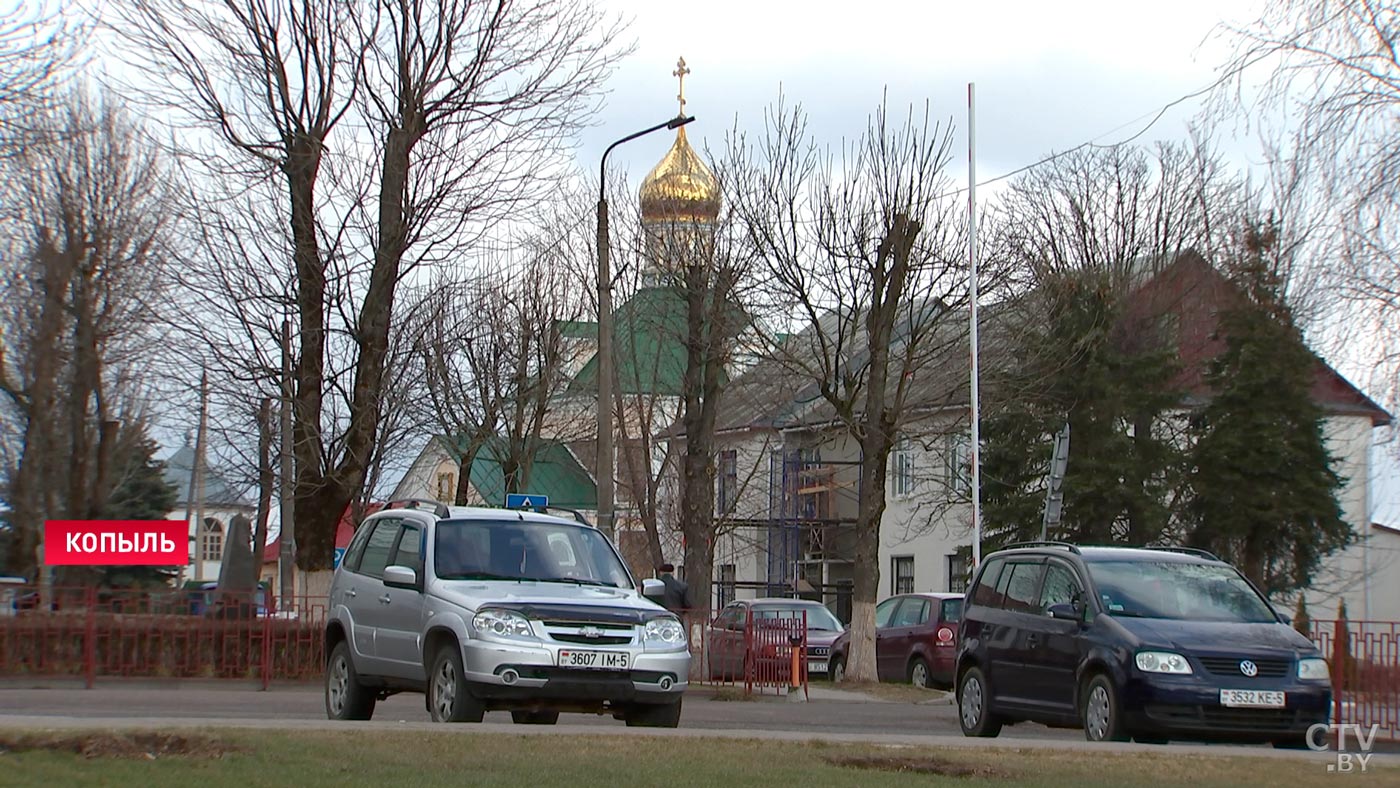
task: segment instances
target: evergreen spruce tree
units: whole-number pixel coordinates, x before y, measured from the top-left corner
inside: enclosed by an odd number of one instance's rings
[[[1306,347],[1283,296],[1281,284],[1268,265],[1275,236],[1266,228],[1247,231],[1245,250],[1234,277],[1241,295],[1237,305],[1221,313],[1218,331],[1226,349],[1210,363],[1204,378],[1211,392],[1210,400],[1191,418],[1194,441],[1190,510],[1193,525],[1188,542],[1211,551],[1237,566],[1268,595],[1287,594],[1308,586],[1324,557],[1350,544],[1354,533],[1343,519],[1336,495],[1343,481],[1335,472],[1323,435],[1323,410],[1310,396],[1318,361]]]
[[[119,451],[114,463],[116,485],[102,514],[103,518],[117,520],[163,520],[174,507],[178,497],[178,491],[164,480],[164,463],[154,458],[159,446],[147,437],[143,428],[138,428],[140,432]],[[167,585],[178,570],[168,567],[134,566],[99,567],[98,585],[111,588],[152,587]]]
[[[1061,524],[1047,536],[1085,544],[1157,542],[1167,525],[1167,490],[1178,474],[1180,453],[1160,430],[1162,415],[1180,401],[1170,384],[1177,368],[1163,336],[1141,326],[1130,326],[1123,313],[1122,288],[1103,274],[1079,271],[1045,282],[1028,309],[1045,316],[1038,330],[1019,330],[1013,355],[1020,363],[1009,375],[989,381],[996,403],[984,426],[983,481],[985,540],[988,547],[1039,537],[1053,436],[1070,423],[1070,454],[1064,482]]]

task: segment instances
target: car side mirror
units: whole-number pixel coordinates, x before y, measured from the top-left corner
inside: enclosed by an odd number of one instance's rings
[[[654,578],[644,578],[642,582],[641,590],[642,596],[659,603],[664,598],[665,590],[665,585],[660,579]]]
[[[1052,604],[1048,610],[1050,617],[1055,619],[1072,620],[1079,620],[1081,616],[1079,610],[1075,605],[1066,603]]]
[[[399,565],[393,565],[385,568],[382,580],[385,585],[389,587],[419,590],[417,573],[414,569]]]

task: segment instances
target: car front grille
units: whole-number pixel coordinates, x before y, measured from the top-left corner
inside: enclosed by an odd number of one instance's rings
[[[1226,731],[1283,731],[1296,729],[1300,723],[1300,711],[1287,709],[1243,709],[1207,706],[1148,705],[1145,710],[1149,718],[1166,723],[1189,724],[1205,728]]]
[[[580,634],[558,633],[551,632],[550,636],[554,641],[574,644],[593,645],[619,645],[631,643],[632,639],[631,635],[626,636],[606,635],[592,637]]]
[[[633,643],[635,634],[635,627],[631,625],[602,623],[558,621],[543,621],[542,623],[546,633],[552,641],[580,645],[613,646]]]
[[[1247,676],[1241,668],[1241,664],[1246,661],[1253,662],[1257,669],[1256,677],[1263,678],[1282,678],[1288,676],[1292,664],[1290,660],[1284,659],[1257,659],[1245,657],[1197,657],[1202,665],[1210,672],[1215,675],[1235,677],[1242,677]]]

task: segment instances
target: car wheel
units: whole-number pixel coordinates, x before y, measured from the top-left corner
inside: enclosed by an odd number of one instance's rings
[[[971,667],[964,672],[958,686],[957,698],[960,726],[965,736],[976,737],[996,737],[1001,732],[1002,722],[990,709],[991,690],[984,673],[978,667]]]
[[[360,683],[352,661],[348,642],[341,640],[333,650],[327,664],[325,695],[326,712],[329,719],[346,721],[371,719],[376,703],[376,695]]]
[[[1087,684],[1083,696],[1081,717],[1083,722],[1086,739],[1090,741],[1127,741],[1128,737],[1123,720],[1117,693],[1110,679],[1105,674],[1097,674]]]
[[[831,661],[829,669],[832,683],[841,683],[845,681],[845,659],[838,657]]]
[[[929,667],[926,661],[921,657],[915,657],[910,664],[908,675],[909,681],[912,685],[918,688],[925,689],[929,688],[931,683]]]
[[[534,711],[512,711],[511,714],[513,723],[518,724],[541,725],[555,725],[558,721],[559,715],[559,711],[541,710]]]
[[[484,706],[469,692],[465,679],[461,654],[454,642],[437,650],[429,675],[428,702],[430,713],[434,722],[481,722],[484,716]]]
[[[628,727],[651,727],[674,728],[678,727],[682,708],[682,700],[678,698],[674,703],[655,705],[638,705],[629,709],[625,716],[625,722]]]

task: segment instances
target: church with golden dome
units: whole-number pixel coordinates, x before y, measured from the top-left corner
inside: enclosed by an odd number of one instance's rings
[[[720,185],[716,176],[688,140],[684,125],[676,129],[674,143],[643,180],[639,190],[641,224],[644,235],[643,266],[638,289],[615,310],[614,340],[618,392],[627,395],[681,396],[686,360],[685,339],[686,303],[678,276],[683,267],[703,261],[713,252],[713,235],[721,207]],[[594,355],[583,365],[568,388],[571,395],[596,391],[598,360]],[[673,74],[679,81],[679,115],[685,116],[684,80],[690,71],[681,57]],[[580,334],[596,336],[594,324],[580,325]]]

